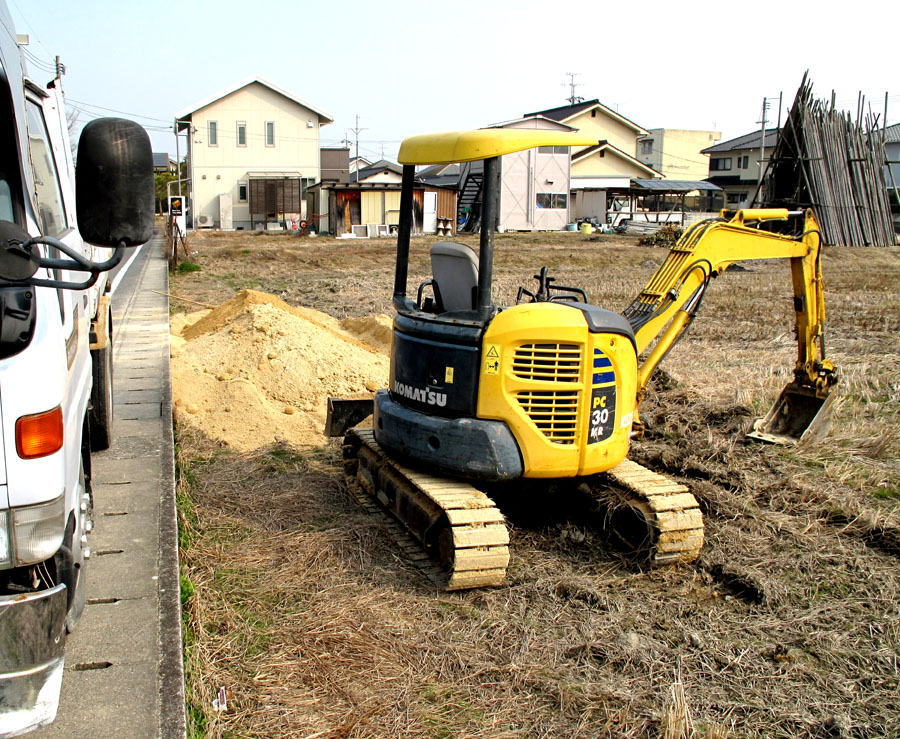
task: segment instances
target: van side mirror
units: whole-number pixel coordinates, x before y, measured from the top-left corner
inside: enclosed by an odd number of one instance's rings
[[[154,200],[155,192],[151,144],[146,131],[138,124],[130,120],[109,117],[92,120],[83,129],[78,144],[76,170],[76,206],[79,231],[86,242],[96,245],[114,248],[120,245],[137,246],[146,242],[152,237],[154,226]]]

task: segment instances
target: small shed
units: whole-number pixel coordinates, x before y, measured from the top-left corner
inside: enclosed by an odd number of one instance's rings
[[[362,236],[390,235],[394,233],[399,221],[401,184],[396,182],[354,182],[351,174],[351,181],[344,183],[320,183],[309,188],[307,196],[319,203],[319,192],[325,193],[322,201],[328,200],[327,213],[319,214],[318,220],[323,222],[322,216],[326,216],[330,231],[336,236],[347,234]],[[456,211],[456,189],[449,187],[439,187],[417,182],[414,187],[414,232],[419,233],[451,235]]]

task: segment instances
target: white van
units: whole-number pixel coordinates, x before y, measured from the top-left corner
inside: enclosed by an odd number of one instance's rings
[[[80,139],[76,174],[68,136],[63,99],[55,84],[39,85],[27,78],[7,7],[0,1],[0,18],[5,32],[0,35],[0,735],[19,733],[54,720],[61,686],[65,637],[79,616],[84,603],[82,568],[89,553],[85,538],[91,526],[90,450],[107,447],[111,441],[112,387],[111,327],[106,272],[120,263],[126,248],[149,240],[153,227],[152,157],[147,133],[136,124],[120,119],[100,119],[87,124]]]

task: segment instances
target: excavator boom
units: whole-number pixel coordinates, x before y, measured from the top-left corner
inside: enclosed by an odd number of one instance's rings
[[[637,387],[639,401],[655,368],[684,333],[698,310],[710,280],[736,262],[761,259],[784,258],[790,261],[798,352],[793,381],[785,388],[766,417],[757,421],[750,435],[758,440],[787,444],[819,436],[826,430],[832,398],[831,388],[837,381],[834,365],[825,358],[825,319],[824,290],[820,260],[821,238],[818,224],[812,211],[805,211],[802,234],[796,237],[761,230],[757,226],[764,221],[785,220],[796,214],[783,209],[749,209],[723,214],[722,218],[699,222],[686,231],[638,296],[624,312],[634,330],[639,353],[649,350],[639,370]],[[641,432],[640,421],[635,421],[636,432]]]

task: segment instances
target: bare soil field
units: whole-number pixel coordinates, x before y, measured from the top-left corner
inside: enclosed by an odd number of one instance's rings
[[[631,450],[633,459],[690,486],[705,512],[707,545],[694,565],[642,572],[622,559],[570,506],[547,493],[503,506],[510,525],[512,560],[504,587],[451,594],[437,592],[402,556],[386,531],[354,503],[341,478],[339,443],[295,444],[288,438],[243,452],[182,423],[177,426],[186,659],[191,730],[194,736],[627,737],[875,737],[900,735],[900,322],[900,249],[830,249],[823,256],[828,316],[828,351],[841,373],[831,433],[821,445],[792,449],[750,443],[742,435],[790,379],[796,352],[788,265],[780,262],[752,263],[717,277],[688,336],[671,352],[641,411],[650,430]],[[391,312],[393,243],[270,235],[202,233],[189,240],[197,270],[174,275],[171,284],[174,311],[219,304],[248,287],[339,318]],[[622,311],[664,257],[662,249],[635,246],[631,238],[574,234],[498,235],[495,301],[508,304],[543,264],[564,283],[586,288],[595,304]],[[410,284],[426,277],[428,240],[414,240]],[[228,692],[228,710],[215,711],[212,702],[221,686]]]

